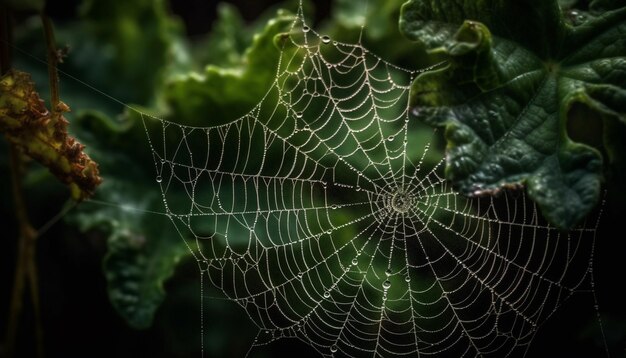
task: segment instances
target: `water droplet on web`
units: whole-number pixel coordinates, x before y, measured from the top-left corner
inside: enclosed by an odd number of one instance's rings
[[[355,189],[357,192],[361,191],[361,188],[357,186]]]
[[[323,296],[325,297],[323,298],[330,298],[330,293],[329,291],[325,291]]]
[[[333,353],[337,352],[338,349],[336,345],[334,344],[330,347],[330,351]]]
[[[330,206],[332,207],[331,208],[334,210],[338,208],[338,205],[334,204]]]
[[[358,262],[357,258],[353,258],[355,259],[352,259],[351,263],[353,264],[351,265],[357,265],[358,263]]]
[[[334,46],[338,45],[338,41],[333,41],[333,45],[336,45]]]
[[[391,284],[392,283],[388,280],[385,280],[383,283],[383,289],[387,290],[388,289],[390,288]]]
[[[392,141],[395,139],[395,136],[391,135],[386,139],[391,142]]]
[[[327,44],[329,44],[331,42],[331,38],[327,35],[325,35],[321,37],[321,39],[322,43]]]
[[[331,235],[332,233],[332,231],[331,230],[327,230],[326,233],[327,235]]]
[[[161,158],[160,161],[163,165],[166,161],[166,159],[165,158]]]
[[[407,283],[411,281],[411,279],[409,275],[408,274],[405,278],[405,280]]]
[[[297,112],[296,115],[296,117],[300,119],[301,118],[303,117],[303,113],[301,112]]]
[[[310,27],[308,26],[303,26],[302,30],[304,33],[308,33],[310,31]]]
[[[303,277],[303,273],[301,272],[297,274],[297,277],[300,279],[304,278]]]
[[[388,277],[392,275],[392,273],[391,269],[387,269],[385,272],[386,276]]]
[[[158,175],[156,178],[156,182],[159,183],[161,183],[163,179],[162,180],[162,176]]]

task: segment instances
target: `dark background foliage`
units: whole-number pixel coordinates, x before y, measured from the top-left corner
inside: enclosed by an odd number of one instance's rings
[[[197,266],[191,261],[177,267],[174,278],[166,282],[167,297],[157,312],[152,327],[143,331],[131,328],[115,310],[108,299],[106,282],[102,269],[102,260],[106,252],[106,237],[95,232],[84,234],[62,220],[39,239],[38,257],[46,355],[50,357],[197,357],[200,345],[200,292]],[[626,296],[623,291],[625,273],[623,220],[625,210],[623,182],[618,181],[623,174],[617,173],[607,184],[608,193],[596,246],[594,267],[595,287],[601,317],[612,356],[626,356]],[[598,319],[592,294],[580,294],[565,304],[539,331],[526,357],[595,357],[604,355],[603,343],[597,329]],[[205,302],[205,329],[207,333],[207,356],[241,357],[245,355],[256,334],[256,329],[236,303],[216,299]],[[0,140],[0,242],[0,336],[4,336],[14,269],[17,235],[8,174],[7,144]],[[27,200],[33,226],[39,227],[60,210],[67,197],[66,188],[50,180],[40,185],[42,178],[32,175],[24,179],[28,184]],[[217,3],[213,1],[191,0],[170,2],[171,12],[183,20],[188,38],[193,41],[201,40],[211,29],[217,13]],[[253,351],[251,357],[265,357],[298,354],[301,358],[319,356],[309,346],[296,340],[283,340]],[[20,357],[34,356],[33,317],[30,305],[26,304],[25,314],[20,323],[18,348]],[[77,18],[79,1],[56,0],[48,2],[47,9],[54,21],[60,24]],[[230,2],[238,7],[246,21],[254,21],[258,15],[281,1],[254,1],[238,0]],[[316,1],[316,22],[323,23],[333,12],[331,0]]]

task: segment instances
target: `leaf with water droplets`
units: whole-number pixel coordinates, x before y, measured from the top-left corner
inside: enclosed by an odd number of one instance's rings
[[[590,144],[598,142],[602,146],[602,126],[609,121],[626,122],[626,28],[626,8],[609,1],[595,1],[587,12],[565,7],[563,2],[542,0],[465,2],[461,5],[454,1],[412,0],[404,5],[401,18],[401,30],[410,38],[426,45],[430,51],[446,58],[445,66],[423,73],[413,84],[411,102],[413,116],[433,126],[444,127],[448,145],[446,176],[466,195],[496,194],[503,188],[526,186],[531,198],[539,204],[545,217],[559,228],[572,228],[599,202],[603,162],[602,152]]]

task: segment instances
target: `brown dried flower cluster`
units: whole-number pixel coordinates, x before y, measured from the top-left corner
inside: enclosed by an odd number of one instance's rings
[[[61,181],[69,186],[73,199],[80,201],[92,196],[102,180],[99,174],[98,165],[83,151],[85,146],[67,133],[68,122],[62,114],[69,111],[69,107],[60,101],[54,111],[49,111],[35,89],[35,85],[29,74],[15,70],[11,70],[0,79],[0,130],[10,142],[17,146],[27,155],[46,167]]]

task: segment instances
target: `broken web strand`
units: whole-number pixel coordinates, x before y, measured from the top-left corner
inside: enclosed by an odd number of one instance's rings
[[[162,125],[162,138],[149,138],[166,212],[199,264],[203,287],[209,284],[243,307],[260,331],[252,346],[263,345],[283,337],[297,337],[325,356],[504,356],[529,344],[539,325],[589,277],[595,226],[561,233],[541,220],[536,208],[521,194],[504,194],[499,198],[464,198],[453,191],[440,173],[444,162],[425,163],[429,145],[412,141],[415,124],[410,121],[406,107],[410,83],[418,73],[391,65],[358,44],[338,43],[306,26],[301,9],[284,44],[274,84],[262,101],[247,115],[231,123],[210,127],[190,127],[143,115],[144,124],[155,120]]]

